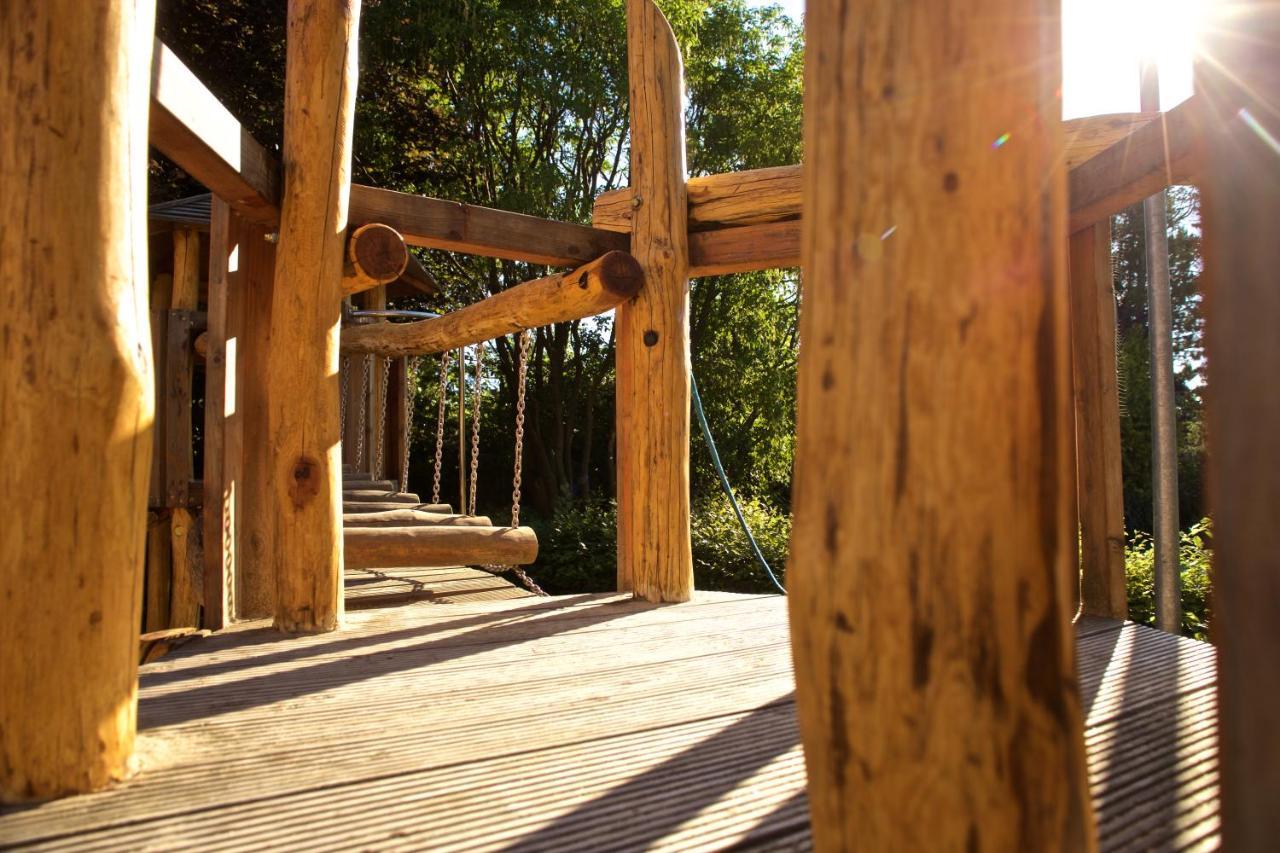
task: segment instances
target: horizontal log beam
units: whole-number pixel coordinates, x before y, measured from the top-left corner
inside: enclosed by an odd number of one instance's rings
[[[438,318],[403,324],[381,323],[345,328],[342,334],[343,352],[370,353],[393,357],[442,352],[549,324],[569,321],[604,313],[637,294],[643,283],[643,274],[635,259],[625,252],[613,251],[569,273],[556,274],[521,284],[479,302]]]
[[[1109,217],[1168,186],[1194,181],[1201,158],[1202,139],[1201,106],[1197,95],[1189,99],[1087,161],[1071,171],[1068,176],[1070,199],[1069,233],[1073,233]]]
[[[346,567],[368,569],[452,565],[478,565],[483,564],[526,565],[536,561],[538,546],[536,535],[531,528],[493,528],[457,526],[437,526],[433,527],[351,528],[344,530],[344,557]]]
[[[344,517],[353,514],[363,514],[410,510],[414,511],[453,515],[452,505],[447,504],[408,504],[392,502],[358,501],[344,501],[343,506]]]
[[[400,278],[408,265],[410,254],[402,236],[391,226],[381,223],[369,223],[353,229],[348,237],[342,283],[343,295],[350,295],[395,282]]]
[[[577,266],[613,250],[628,250],[629,242],[626,238],[585,225],[560,222],[489,208],[364,186],[352,186],[352,219],[385,222],[394,226],[411,245],[552,266]]]
[[[799,267],[801,221],[791,220],[690,233],[690,278],[777,268]]]
[[[489,516],[470,516],[429,512],[412,509],[405,509],[366,513],[344,513],[344,527],[407,527],[430,526],[472,526],[489,527],[493,526]]]

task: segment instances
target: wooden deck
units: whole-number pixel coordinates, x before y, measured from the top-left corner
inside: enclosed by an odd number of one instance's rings
[[[114,790],[6,812],[0,819],[0,845],[49,849],[476,849],[807,848],[809,843],[802,757],[795,725],[785,603],[779,597],[703,593],[688,605],[656,607],[602,595],[438,603],[429,599],[350,612],[341,634],[282,639],[259,622],[190,644],[142,670],[137,777]],[[1118,623],[1086,619],[1078,629],[1091,775],[1104,850],[1208,848],[1218,844],[1213,647]]]

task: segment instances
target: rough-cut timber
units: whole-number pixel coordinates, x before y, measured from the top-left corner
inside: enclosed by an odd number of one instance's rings
[[[384,222],[396,228],[411,245],[555,266],[575,266],[592,260],[612,250],[626,250],[627,240],[609,232],[579,224],[559,222],[505,211],[357,185],[351,188],[352,215],[364,221]]]
[[[154,400],[148,323],[145,124],[127,118],[145,113],[154,7],[148,0],[86,5],[76,0],[19,0],[0,5],[0,226],[0,515],[6,518],[0,553],[0,802],[50,797],[99,788],[125,775],[135,736],[136,675]]]
[[[1275,99],[1280,89],[1280,5],[1255,1],[1220,5],[1204,29],[1204,62],[1197,65],[1196,89],[1210,111],[1203,202],[1206,338],[1209,379],[1208,413],[1210,502],[1214,523],[1214,634],[1220,650],[1220,728],[1223,842],[1227,850],[1258,851],[1274,849],[1280,830],[1280,674],[1280,480],[1280,396],[1276,384],[1280,369],[1280,291],[1277,287],[1280,251],[1274,228],[1280,217],[1280,126]]]
[[[346,327],[342,333],[342,350],[353,354],[370,353],[393,357],[435,353],[473,344],[526,329],[593,316],[610,310],[639,293],[645,281],[638,262],[625,252],[612,251],[571,272],[552,275],[521,284],[476,303],[438,318],[407,323],[385,323]]]
[[[346,262],[343,273],[342,290],[345,295],[357,293],[396,281],[405,272],[410,256],[402,236],[392,227],[379,223],[369,223],[354,229],[348,238]]]
[[[274,279],[285,285],[274,289],[267,371],[269,394],[268,419],[273,461],[272,541],[276,581],[275,626],[290,632],[327,631],[337,628],[342,613],[341,582],[342,573],[338,374],[338,337],[357,68],[358,0],[342,3],[325,0],[290,0],[288,11],[288,53],[285,94],[284,190]]]
[[[637,297],[619,306],[617,313],[616,399],[618,494],[618,589],[652,601],[685,602],[694,591],[689,520],[689,481],[690,349],[688,317],[688,236],[681,58],[671,27],[652,0],[627,0],[628,68],[631,121],[631,180],[641,203],[635,214],[630,249],[643,271],[644,287]]]
[[[1139,112],[1096,115],[1063,121],[1064,151],[1064,163],[1068,171],[1106,150],[1152,121],[1160,118],[1160,112]]]
[[[190,70],[166,46],[155,40],[151,71],[150,142],[216,195],[228,201],[240,216],[263,224],[274,225],[279,217],[279,167],[274,157],[254,139]]]
[[[344,513],[344,528],[359,527],[403,527],[426,526],[466,526],[493,527],[492,522],[489,516],[474,516],[456,515],[422,511],[415,508],[364,513]]]
[[[275,245],[267,240],[265,226],[236,217],[238,276],[244,281],[239,288],[244,301],[242,345],[237,349],[237,408],[240,412],[243,448],[242,479],[238,494],[238,528],[236,586],[234,593],[235,615],[238,619],[267,617],[272,614],[275,600],[275,567],[272,544],[273,500],[272,470],[274,458],[269,439],[267,416],[270,393],[264,366],[267,362],[274,284]]]
[[[1081,600],[1084,614],[1122,619],[1128,615],[1124,562],[1125,537],[1116,351],[1116,316],[1111,253],[1111,226],[1109,218],[1070,236],[1069,279],[1075,418],[1079,524],[1081,532]]]
[[[536,561],[538,546],[536,535],[531,528],[487,527],[448,525],[402,527],[348,527],[344,532],[344,553],[346,563],[354,569],[387,568],[462,564],[479,565],[525,565]]]
[[[1194,96],[1158,118],[1144,125],[1071,171],[1068,182],[1070,203],[1069,232],[1074,233],[1112,215],[1168,186],[1192,181],[1202,159],[1201,97]]]
[[[800,727],[805,746],[815,847],[819,849],[1086,850],[1093,842],[1066,581],[1076,541],[1067,519],[1074,492],[1066,442],[1071,441],[1061,134],[1058,5],[1054,0],[958,0],[931,2],[810,0],[806,17],[804,274],[792,550],[787,576]]]
[[[799,219],[755,225],[749,225],[710,231],[693,232],[689,236],[690,278],[766,269],[796,267],[800,266],[800,246],[801,224]]]
[[[432,513],[453,514],[452,506],[448,504],[414,504],[395,502],[361,501],[343,502],[343,512],[347,515],[359,513],[381,513],[391,511],[402,511],[409,510]]]

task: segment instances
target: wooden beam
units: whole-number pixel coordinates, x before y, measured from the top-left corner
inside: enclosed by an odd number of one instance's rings
[[[275,288],[267,363],[269,442],[275,453],[272,475],[274,523],[272,527],[276,573],[275,628],[291,632],[331,631],[338,627],[342,616],[341,462],[339,450],[338,349],[344,238],[346,229],[357,69],[358,0],[342,3],[325,0],[290,0],[288,7],[288,51],[285,94],[284,185],[274,279],[290,286]]]
[[[345,296],[365,291],[397,281],[406,270],[410,256],[403,238],[393,227],[380,223],[369,223],[353,229],[347,241],[346,260],[342,281],[342,290]]]
[[[440,352],[545,325],[593,316],[607,311],[635,297],[645,283],[638,263],[628,253],[613,251],[571,272],[552,275],[521,284],[476,303],[437,318],[407,323],[380,323],[346,327],[342,333],[342,350],[357,355],[351,362],[358,363],[358,353],[374,353],[393,357]],[[348,411],[348,420],[355,413]]]
[[[689,487],[690,347],[688,316],[688,279],[689,259],[681,56],[671,27],[652,0],[627,0],[628,70],[631,122],[631,180],[641,204],[635,210],[631,250],[643,273],[644,289],[617,310],[616,398],[618,494],[618,589],[651,601],[686,602],[693,593]]]
[[[1070,201],[1069,233],[1074,233],[1112,215],[1170,185],[1193,182],[1201,156],[1202,121],[1199,96],[1194,96],[1155,120],[1150,122],[1070,172],[1068,184]]]
[[[233,596],[236,619],[263,618],[273,614],[275,594],[275,565],[272,529],[275,496],[272,473],[275,457],[269,438],[268,413],[270,394],[266,372],[274,290],[275,245],[267,240],[266,226],[236,217],[239,289],[244,301],[241,343],[237,350],[237,408],[240,414],[242,439],[242,481],[239,494],[236,588]]]
[[[1063,121],[1064,151],[1064,164],[1069,171],[1127,138],[1138,130],[1161,116],[1160,112],[1136,112],[1096,115]]]
[[[438,294],[442,291],[437,281],[417,257],[409,252],[405,269],[397,282],[403,284],[429,296]],[[393,294],[389,290],[389,296]]]
[[[588,226],[552,221],[505,211],[363,186],[352,186],[352,218],[387,223],[398,230],[410,245],[481,255],[550,266],[576,266],[594,259],[610,251],[628,249],[628,240]]]
[[[1111,256],[1111,224],[1109,219],[1071,235],[1069,247],[1069,298],[1073,360],[1079,519],[1081,534],[1081,599],[1084,614],[1124,620],[1128,614],[1124,559],[1125,538],[1116,344],[1116,315]]]
[[[363,513],[348,513],[344,515],[344,530],[355,527],[404,527],[427,526],[468,526],[493,527],[490,516],[469,516],[428,512],[415,509],[402,509]]]
[[[166,318],[165,369],[163,391],[164,446],[155,450],[163,453],[165,478],[164,502],[167,507],[187,506],[189,485],[194,475],[192,428],[192,387],[194,364],[194,330],[196,322],[196,312],[189,310],[170,310]]]
[[[390,568],[451,565],[528,565],[537,559],[538,543],[534,531],[528,527],[502,528],[467,526],[436,525],[408,527],[349,527],[344,532],[344,559],[351,568]]]
[[[713,231],[694,232],[689,235],[690,278],[776,268],[800,267],[800,220],[787,221],[727,228]]]
[[[277,222],[280,179],[277,160],[247,132],[235,118],[166,46],[155,40],[151,74],[150,142],[166,156],[211,190],[216,195],[228,201],[235,211],[249,220],[271,225]]]
[[[804,306],[801,315],[793,533],[787,575],[798,714],[806,761],[814,846],[818,849],[1088,850],[1094,846],[1067,583],[1076,538],[1069,522],[1072,484],[1061,127],[1058,4],[1053,0],[958,0],[949,4],[864,0],[852,13],[842,0],[810,0],[806,13]],[[1016,144],[991,147],[1005,129],[1017,129]]]
[[[230,205],[215,196],[212,205],[210,227],[207,348],[205,374],[203,507],[203,627],[220,631],[234,618],[238,567],[239,503],[243,464],[243,423],[238,396],[238,346],[243,333],[244,283],[239,273],[240,230],[235,225]]]
[[[147,0],[86,5],[76,0],[17,0],[0,4],[0,254],[0,512],[5,521],[0,550],[0,803],[47,798],[104,787],[126,775],[135,735],[137,660],[154,402],[147,309],[146,150],[145,123],[130,118],[145,104],[154,10]]]
[[[1205,341],[1208,372],[1209,504],[1213,510],[1214,591],[1212,631],[1218,645],[1222,840],[1224,849],[1244,851],[1272,850],[1280,832],[1280,726],[1280,578],[1280,397],[1275,388],[1280,369],[1280,292],[1276,281],[1280,252],[1274,225],[1280,218],[1280,123],[1275,98],[1280,89],[1280,6],[1272,2],[1251,1],[1214,6],[1202,33],[1203,62],[1197,64],[1196,88],[1206,105],[1207,152],[1202,194],[1204,239]]]

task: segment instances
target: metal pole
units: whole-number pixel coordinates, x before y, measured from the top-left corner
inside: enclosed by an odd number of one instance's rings
[[[1181,623],[1177,462],[1177,440],[1174,396],[1171,292],[1169,274],[1165,191],[1161,191],[1145,200],[1144,209],[1148,281],[1151,394],[1154,567],[1157,628],[1172,633],[1179,632]],[[1141,110],[1160,111],[1158,69],[1154,60],[1147,60],[1141,67]]]
[[[460,515],[465,512],[467,506],[466,457],[466,379],[465,348],[459,348],[456,352],[458,371],[459,392],[458,397],[458,425],[459,447],[458,467],[459,485],[459,505],[457,511]]]

